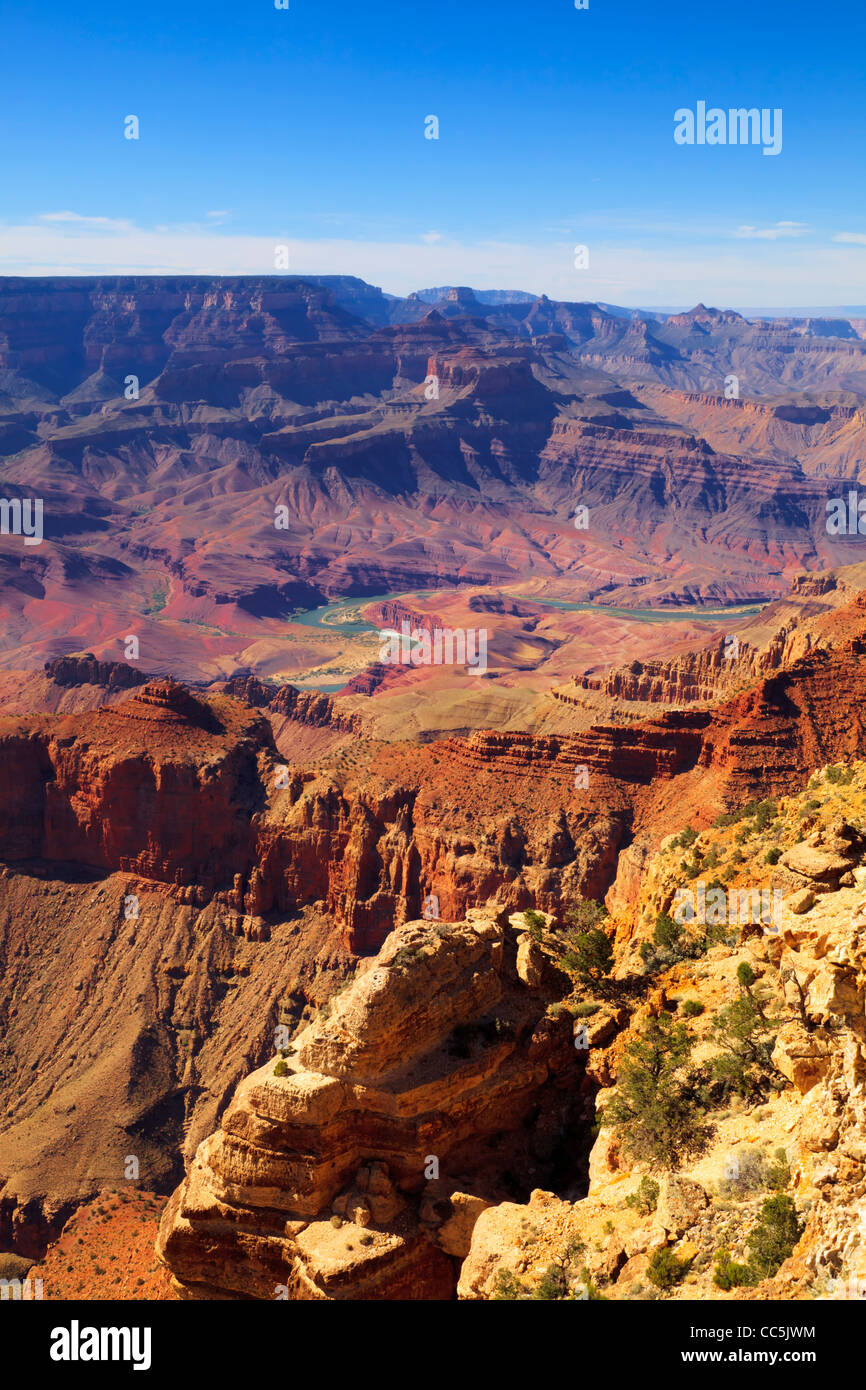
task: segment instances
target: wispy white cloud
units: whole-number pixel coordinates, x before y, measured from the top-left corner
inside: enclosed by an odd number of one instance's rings
[[[773,241],[785,238],[793,238],[803,236],[808,230],[808,224],[794,221],[780,221],[768,227],[762,228],[750,225],[741,225],[732,233],[735,238]]]
[[[44,213],[39,215],[39,222],[66,224],[71,227],[92,228],[100,228],[107,231],[129,232],[134,230],[134,224],[128,221],[115,219],[103,216],[90,216],[67,210]]]
[[[553,236],[542,244],[511,240],[462,241],[443,233],[418,232],[393,240],[338,237],[293,239],[278,227],[272,236],[234,233],[204,219],[198,224],[144,228],[102,217],[63,212],[45,214],[28,224],[0,226],[0,274],[274,274],[276,246],[289,245],[289,274],[353,274],[398,295],[433,284],[471,284],[480,289],[511,288],[568,300],[600,300],[628,305],[691,305],[701,300],[719,306],[866,303],[866,275],[859,234],[841,234],[833,240],[743,237],[732,243],[730,228],[703,236],[658,235],[655,227],[644,233]],[[589,269],[574,268],[574,243],[589,244]],[[781,223],[769,230],[800,229],[801,224]]]
[[[845,232],[837,234],[832,238],[834,242],[847,244],[862,245],[866,245],[866,233],[860,233]]]

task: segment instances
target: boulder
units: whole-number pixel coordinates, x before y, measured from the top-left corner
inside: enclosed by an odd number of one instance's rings
[[[668,1173],[661,1179],[658,1203],[655,1218],[658,1224],[666,1230],[679,1236],[693,1226],[700,1214],[709,1205],[709,1199],[705,1190],[699,1183],[676,1174]]]
[[[784,901],[783,906],[788,908],[791,913],[798,915],[808,912],[814,905],[816,900],[814,892],[807,887],[796,891],[788,896]]]
[[[790,1022],[783,1025],[777,1036],[772,1056],[773,1065],[804,1095],[823,1078],[829,1066],[829,1050],[824,1042],[806,1030],[800,1022]]]
[[[825,891],[838,886],[841,879],[859,865],[860,858],[864,848],[863,838],[857,829],[840,818],[825,827],[819,828],[805,840],[793,845],[783,854],[780,862],[784,867],[817,887],[817,891]]]
[[[471,1245],[474,1228],[481,1214],[493,1204],[479,1196],[462,1192],[453,1192],[450,1197],[452,1212],[449,1218],[439,1228],[437,1242],[446,1253],[462,1260],[468,1255]]]
[[[822,1022],[829,1022],[833,1017],[856,1018],[863,1016],[863,996],[852,971],[825,960],[820,962],[809,985],[807,1003],[807,1011],[810,1017]]]

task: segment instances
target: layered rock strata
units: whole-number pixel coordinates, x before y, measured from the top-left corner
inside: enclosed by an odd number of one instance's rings
[[[540,949],[494,913],[478,909],[463,923],[411,922],[390,935],[376,958],[364,963],[351,987],[335,998],[329,1014],[304,1029],[276,1062],[270,1061],[239,1085],[217,1131],[201,1144],[185,1181],[172,1198],[162,1218],[158,1251],[183,1296],[267,1299],[446,1299],[454,1295],[458,1257],[466,1253],[474,1219],[503,1187],[503,1169],[528,1160],[534,1172],[548,1171],[573,1119],[582,1066],[571,1045],[570,1019],[547,1015],[546,999],[568,987],[553,965],[539,969]]]

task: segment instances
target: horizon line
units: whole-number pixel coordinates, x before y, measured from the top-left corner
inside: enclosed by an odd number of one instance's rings
[[[525,302],[537,303],[544,298],[554,303],[589,304],[603,308],[608,305],[635,313],[663,314],[671,316],[692,312],[702,306],[709,312],[732,312],[744,316],[826,317],[835,314],[846,316],[866,314],[866,304],[760,305],[707,304],[702,298],[691,304],[667,305],[630,305],[602,299],[566,299],[546,294],[507,288],[479,289],[470,284],[453,283],[435,287],[425,286],[405,294],[396,294],[352,272],[255,272],[164,271],[155,269],[123,272],[112,270],[88,272],[55,271],[51,272],[0,273],[0,285],[8,281],[73,280],[77,281],[132,280],[184,280],[235,281],[252,280],[294,283],[310,283],[321,281],[353,280],[366,287],[378,291],[383,297],[399,301],[430,292],[434,288],[445,290],[467,289],[477,296],[493,294],[512,294],[525,296]],[[506,306],[485,305],[489,308]]]

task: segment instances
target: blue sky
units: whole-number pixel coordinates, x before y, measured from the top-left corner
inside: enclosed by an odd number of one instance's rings
[[[0,24],[5,58],[0,94],[0,273],[274,272],[274,245],[288,245],[291,271],[359,274],[395,294],[441,282],[520,288],[572,299],[596,298],[627,304],[830,305],[866,302],[866,143],[862,67],[866,28],[862,0],[831,0],[819,7],[765,0],[708,5],[592,0],[583,12],[570,0],[527,2],[293,0],[284,12],[267,0],[228,4],[189,0],[134,6],[81,0],[73,7],[7,1]],[[678,146],[673,141],[674,111],[704,100],[709,106],[783,109],[783,151],[773,158],[755,146]],[[123,139],[123,120],[130,113],[141,119],[140,140]],[[574,245],[589,246],[589,267],[574,269]],[[440,139],[423,138],[427,115],[440,119]]]

